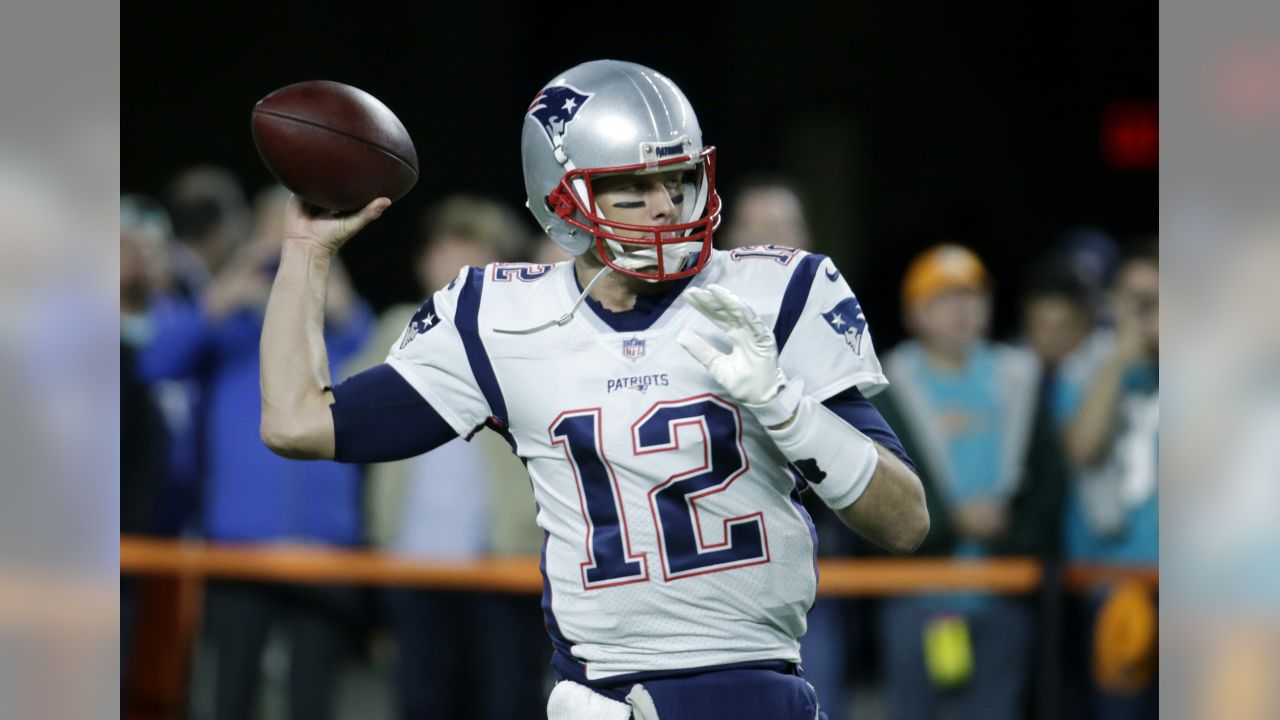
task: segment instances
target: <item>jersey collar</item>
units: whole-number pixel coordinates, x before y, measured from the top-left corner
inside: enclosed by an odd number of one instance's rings
[[[691,276],[673,282],[670,288],[662,293],[637,296],[635,304],[631,310],[616,312],[607,309],[595,299],[588,296],[583,303],[595,316],[616,332],[638,332],[648,330],[657,322],[680,294],[698,276]],[[571,267],[572,282],[578,293],[582,293],[582,287]]]

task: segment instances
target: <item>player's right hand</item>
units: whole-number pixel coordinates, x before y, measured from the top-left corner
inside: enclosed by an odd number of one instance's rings
[[[336,214],[310,205],[295,194],[290,199],[287,207],[284,228],[284,239],[286,243],[301,242],[334,254],[353,236],[368,224],[379,217],[392,202],[386,197],[376,198],[359,211],[345,214]]]

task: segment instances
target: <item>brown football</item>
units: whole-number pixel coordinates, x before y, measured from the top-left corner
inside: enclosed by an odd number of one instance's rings
[[[347,212],[359,209],[377,197],[387,197],[394,201],[404,196],[416,183],[419,172],[416,150],[404,125],[380,100],[355,87],[330,81],[318,80],[293,84],[272,92],[254,106],[251,125],[254,142],[263,161],[281,183],[308,202],[328,210]]]

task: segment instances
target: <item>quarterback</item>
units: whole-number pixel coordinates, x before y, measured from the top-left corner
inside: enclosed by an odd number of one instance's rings
[[[823,716],[800,669],[799,643],[816,590],[815,535],[799,493],[812,491],[853,530],[892,551],[911,552],[930,526],[922,488],[895,435],[866,398],[886,386],[861,307],[836,266],[824,256],[769,244],[722,253],[711,248],[721,209],[715,186],[715,148],[705,145],[693,108],[673,82],[651,69],[625,62],[595,60],[563,72],[539,92],[525,114],[521,152],[529,207],[543,230],[575,259],[555,265],[501,263],[464,270],[423,304],[380,366],[331,385],[322,329],[328,267],[342,244],[391,204],[383,197],[347,217],[317,215],[293,199],[286,220],[284,251],[267,310],[261,345],[262,438],[275,452],[291,457],[374,463],[411,456],[486,427],[503,435],[528,468],[544,538],[543,606],[558,682],[547,705],[549,719],[816,718]]]

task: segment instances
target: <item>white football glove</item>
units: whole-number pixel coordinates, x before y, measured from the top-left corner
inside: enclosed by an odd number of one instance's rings
[[[802,383],[798,380],[789,381],[778,365],[778,353],[774,335],[748,304],[723,287],[711,283],[706,289],[688,288],[683,295],[687,301],[728,335],[734,347],[729,354],[720,353],[704,338],[688,329],[682,331],[676,339],[690,354],[702,364],[733,399],[749,408],[766,427],[773,428],[784,424],[793,417],[802,397]]]

